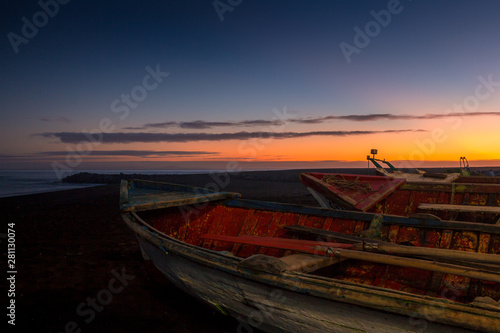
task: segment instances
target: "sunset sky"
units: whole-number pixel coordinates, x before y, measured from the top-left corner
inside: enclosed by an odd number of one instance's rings
[[[365,166],[369,149],[378,148],[380,157],[393,161],[415,160],[417,166],[423,160],[434,166],[457,166],[460,156],[466,156],[472,166],[500,166],[500,19],[500,1],[469,1],[394,0],[386,1],[258,1],[243,0],[197,1],[43,1],[3,1],[0,8],[2,39],[0,70],[1,76],[0,169],[22,168],[26,169],[145,168],[205,168],[229,161],[266,162],[308,161],[310,166]]]

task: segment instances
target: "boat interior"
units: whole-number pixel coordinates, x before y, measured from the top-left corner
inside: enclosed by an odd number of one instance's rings
[[[481,296],[489,298],[498,305],[500,298],[500,283],[424,269],[404,267],[363,260],[338,258],[323,252],[305,253],[281,244],[293,239],[325,242],[334,241],[326,237],[308,234],[297,230],[297,226],[340,233],[347,235],[367,237],[381,241],[418,247],[450,249],[472,252],[500,254],[500,234],[483,232],[476,230],[443,229],[427,227],[423,228],[393,224],[377,224],[372,220],[366,220],[330,217],[327,212],[323,215],[305,214],[306,208],[298,209],[274,207],[263,207],[262,203],[236,199],[137,212],[138,216],[156,230],[185,243],[245,259],[241,261],[242,265],[256,255],[270,259],[266,264],[275,267],[277,272],[285,270],[325,277],[366,285],[392,289],[420,295],[427,295],[466,303],[473,302],[476,297]],[[254,243],[246,241],[244,237],[249,236],[260,236],[265,243]],[[498,266],[489,268],[496,270]]]

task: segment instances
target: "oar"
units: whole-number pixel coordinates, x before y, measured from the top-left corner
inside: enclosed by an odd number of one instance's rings
[[[343,249],[332,249],[334,256],[338,258],[363,260],[373,262],[404,267],[415,268],[456,275],[500,283],[500,274],[492,273],[469,267],[442,263],[432,262],[425,260],[401,257],[384,254],[380,254],[374,253]]]
[[[363,243],[363,250],[398,255],[410,255],[435,259],[461,261],[469,261],[472,263],[480,263],[500,265],[500,255],[494,254],[488,254],[472,252],[444,249],[408,246],[359,237],[326,230],[319,229],[297,225],[292,226],[286,226],[285,229],[295,232],[305,234],[320,236],[349,243]]]
[[[497,274],[469,267],[442,263],[438,263],[425,260],[410,258],[352,250],[346,248],[355,248],[352,244],[324,242],[278,238],[274,237],[244,236],[230,236],[210,234],[203,234],[201,238],[227,242],[261,246],[283,249],[293,250],[301,252],[320,254],[325,253],[339,258],[348,259],[354,259],[404,267],[421,269],[463,276],[500,283],[500,274]]]
[[[500,265],[500,256],[495,254],[487,254],[472,252],[445,249],[421,247],[417,247],[393,244],[371,242],[369,243],[364,243],[363,248],[366,250],[380,253],[384,253],[400,255],[405,255],[435,258],[447,260],[455,260],[467,262],[491,264]],[[500,272],[500,266],[499,267],[499,274]]]

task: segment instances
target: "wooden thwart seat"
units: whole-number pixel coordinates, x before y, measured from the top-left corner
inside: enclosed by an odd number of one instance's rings
[[[286,269],[288,271],[302,272],[307,273],[325,267],[338,263],[344,260],[343,258],[330,257],[320,256],[308,254],[299,253],[279,258],[279,259],[288,265]]]
[[[500,207],[494,206],[488,206],[466,205],[444,204],[437,204],[423,203],[418,206],[419,209],[426,210],[437,210],[457,212],[462,212],[493,213],[500,214]]]

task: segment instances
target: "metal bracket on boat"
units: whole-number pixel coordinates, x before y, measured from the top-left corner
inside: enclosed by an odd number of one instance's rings
[[[370,153],[374,156],[367,155],[367,160],[372,162],[375,166],[377,169],[386,171],[385,170],[384,167],[381,166],[377,161],[385,164],[390,168],[390,172],[394,173],[395,172],[399,171],[399,169],[395,167],[389,162],[384,159],[383,160],[375,158],[375,156],[378,152],[377,149],[371,149],[371,151]]]
[[[329,247],[326,252],[327,255],[332,256],[339,258],[340,256],[341,255],[339,250],[338,249],[334,249]]]
[[[364,242],[363,245],[363,249],[368,250],[377,250],[379,248],[379,244],[377,243],[370,243]]]

